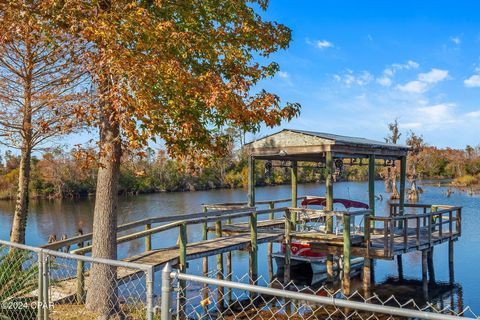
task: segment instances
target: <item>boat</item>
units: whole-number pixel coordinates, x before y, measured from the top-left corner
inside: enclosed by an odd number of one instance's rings
[[[319,274],[326,273],[326,263],[327,257],[326,253],[312,252],[310,245],[307,241],[296,241],[292,241],[290,248],[290,265],[291,269],[302,269],[306,267],[309,268],[312,274]],[[369,208],[368,204],[362,202],[338,198],[333,198],[333,204],[341,204],[347,209],[354,208],[365,209]],[[326,206],[326,198],[322,197],[316,197],[308,196],[302,201],[301,205],[304,209],[312,205],[324,207]],[[304,224],[302,231],[317,232],[325,232],[325,223],[324,219],[320,219],[310,224]],[[280,253],[273,253],[272,256],[275,260],[278,268],[283,269],[285,261],[285,245],[282,244]],[[359,257],[351,259],[351,269],[352,271],[362,267],[364,259]],[[336,258],[333,265],[333,270],[338,271],[343,269],[343,263],[341,257],[340,259]]]

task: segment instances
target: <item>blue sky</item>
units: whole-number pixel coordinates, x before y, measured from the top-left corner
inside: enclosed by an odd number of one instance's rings
[[[441,147],[463,148],[468,144],[477,146],[480,142],[480,23],[480,2],[467,1],[300,1],[271,0],[268,11],[262,14],[265,18],[287,24],[293,31],[293,39],[289,49],[275,54],[272,58],[280,64],[282,70],[275,78],[261,83],[261,87],[279,94],[283,101],[299,102],[303,107],[300,117],[281,127],[311,130],[381,139],[387,134],[387,124],[397,118],[404,135],[410,129],[423,136],[427,143]],[[260,136],[277,130],[264,128],[255,136]]]

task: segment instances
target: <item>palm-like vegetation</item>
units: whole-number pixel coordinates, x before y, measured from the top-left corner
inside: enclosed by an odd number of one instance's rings
[[[20,316],[24,320],[35,316],[35,311],[29,307],[29,299],[24,297],[36,289],[38,284],[38,269],[36,261],[30,252],[18,249],[8,252],[8,248],[4,246],[0,246],[0,319],[15,319]]]

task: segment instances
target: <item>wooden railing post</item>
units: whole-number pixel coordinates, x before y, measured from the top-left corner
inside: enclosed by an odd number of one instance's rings
[[[270,220],[274,220],[275,216],[274,218],[274,213],[273,209],[275,208],[275,204],[273,201],[269,203],[269,209],[272,210],[269,215],[269,218]]]
[[[216,258],[217,262],[217,279],[222,280],[223,280],[224,273],[223,258],[223,254],[217,254]],[[218,287],[217,303],[217,307],[221,313],[224,309],[224,287]],[[217,220],[215,223],[215,229],[216,237],[218,238],[222,237],[222,224],[221,220]]]
[[[84,265],[84,261],[81,260],[77,260],[77,271],[76,292],[76,302],[79,304],[83,304],[85,301],[85,288]],[[84,246],[84,242],[80,242],[79,244],[78,242],[78,248],[83,248]]]
[[[291,214],[290,210],[286,209],[285,212],[285,242],[284,275],[284,283],[286,284],[290,282],[290,267],[291,261],[290,263],[291,247]]]
[[[250,215],[250,232],[251,236],[250,251],[250,264],[251,278],[252,284],[256,284],[258,275],[258,256],[257,233],[257,214],[254,210]]]
[[[350,254],[351,250],[350,229],[350,216],[348,213],[344,213],[343,216],[343,282],[342,280],[343,288],[343,293],[346,295],[350,295]]]
[[[145,250],[146,252],[151,251],[152,247],[151,246],[151,241],[152,237],[151,234],[145,237]],[[145,230],[150,230],[151,228],[151,224],[149,223],[145,225]]]
[[[76,302],[79,304],[83,304],[85,301],[85,288],[84,267],[84,261],[82,260],[77,260],[77,270],[76,291]]]

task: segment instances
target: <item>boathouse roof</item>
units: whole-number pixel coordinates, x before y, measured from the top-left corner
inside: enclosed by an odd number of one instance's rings
[[[409,147],[404,145],[394,144],[363,138],[338,135],[327,133],[289,129],[285,129],[275,133],[258,139],[246,144],[245,148],[250,155],[260,159],[275,160],[321,161],[325,156],[325,152],[332,152],[334,157],[339,158],[358,158],[367,157],[374,154],[376,158],[385,159],[397,159],[408,154]]]

